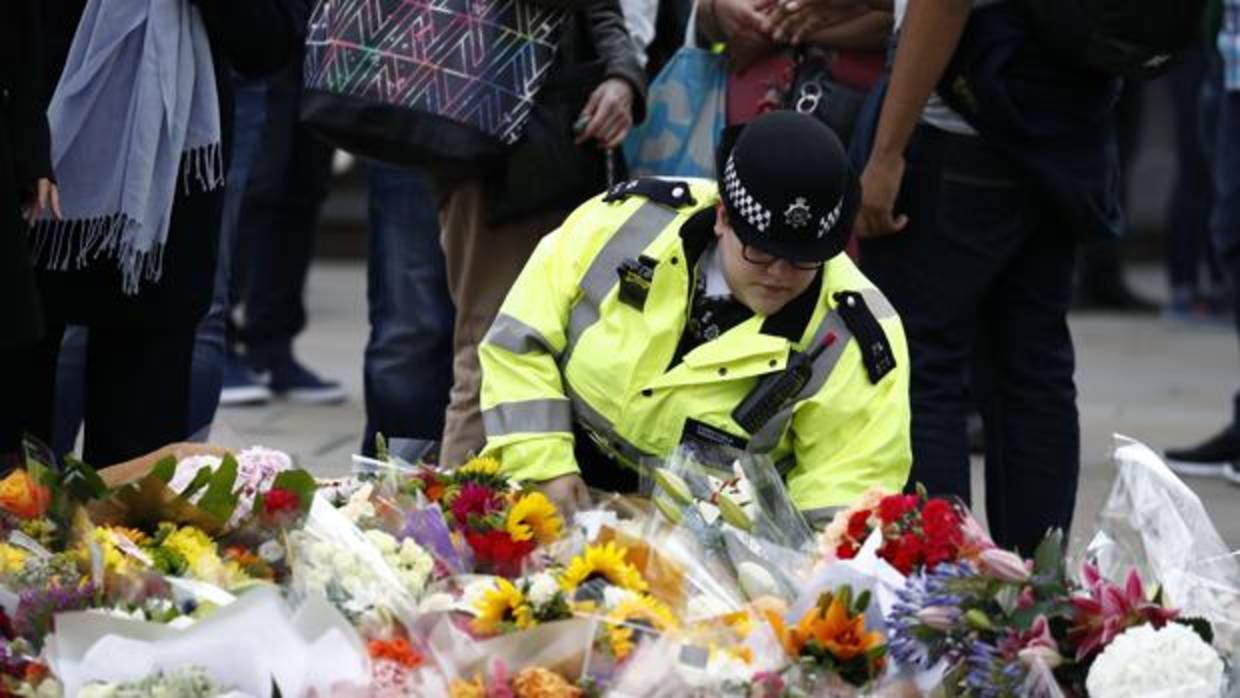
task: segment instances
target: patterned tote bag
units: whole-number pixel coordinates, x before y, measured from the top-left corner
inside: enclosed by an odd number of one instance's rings
[[[501,155],[521,137],[536,95],[553,64],[567,10],[538,5],[528,0],[319,0],[311,17],[306,43],[301,119],[330,143],[360,155],[402,164],[449,160],[469,162]]]

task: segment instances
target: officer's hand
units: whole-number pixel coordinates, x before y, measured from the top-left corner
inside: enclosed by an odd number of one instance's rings
[[[591,503],[587,487],[581,476],[577,472],[555,478],[538,484],[537,489],[547,496],[558,508],[562,517],[565,521],[571,521],[573,515],[576,511],[588,509]]]
[[[26,207],[26,224],[33,224],[41,218],[44,211],[50,211],[55,220],[62,220],[58,189],[55,183],[46,178],[38,178],[36,187]]]
[[[891,158],[871,157],[864,170],[861,178],[862,196],[862,204],[854,226],[854,231],[858,238],[867,238],[883,236],[898,232],[904,229],[908,223],[908,217],[902,214],[894,217],[894,207],[904,172],[905,163],[902,155]]]
[[[579,133],[576,139],[578,145],[594,140],[605,148],[614,148],[622,143],[632,125],[632,105],[634,97],[633,89],[626,80],[618,78],[607,78],[592,93],[579,118],[587,124]]]

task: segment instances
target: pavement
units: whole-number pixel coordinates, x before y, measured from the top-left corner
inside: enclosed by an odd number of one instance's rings
[[[1098,513],[1111,489],[1114,472],[1109,460],[1115,433],[1146,442],[1155,450],[1194,443],[1214,433],[1228,417],[1233,393],[1239,386],[1237,339],[1229,326],[1186,326],[1155,316],[1079,313],[1070,318],[1079,358],[1077,378],[1082,431],[1082,469],[1072,543],[1077,551],[1093,532]],[[233,448],[259,444],[288,451],[305,467],[320,476],[344,475],[350,470],[350,455],[358,451],[364,420],[361,366],[368,329],[363,261],[316,261],[310,272],[307,295],[309,325],[296,344],[295,351],[314,371],[342,382],[350,397],[346,404],[324,407],[301,406],[278,401],[265,406],[220,409],[210,440]],[[1199,497],[1229,548],[1240,551],[1240,488],[1217,479],[1190,478],[1185,481]],[[1133,285],[1152,298],[1166,298],[1165,278],[1160,267],[1139,264],[1128,271]],[[974,463],[974,493],[982,493],[980,460]]]

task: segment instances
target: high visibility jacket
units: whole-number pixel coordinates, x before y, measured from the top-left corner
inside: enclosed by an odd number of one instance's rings
[[[749,450],[770,455],[784,476],[794,503],[812,520],[820,520],[876,484],[896,491],[905,485],[911,465],[908,356],[902,326],[891,305],[844,254],[829,260],[811,290],[769,318],[757,314],[672,362],[689,314],[695,258],[715,236],[706,225],[708,240],[686,239],[687,220],[719,201],[714,183],[685,179],[689,194],[678,207],[636,195],[608,202],[601,196],[585,203],[540,242],[512,289],[478,351],[483,371],[481,404],[488,443],[483,454],[499,457],[506,472],[520,480],[542,481],[578,471],[573,445],[574,423],[605,444],[618,459],[634,464],[646,456],[667,457],[680,442],[687,418],[747,441]],[[804,351],[831,333],[836,337],[814,363],[812,378],[795,399],[755,434],[748,434],[730,415],[763,375],[784,369],[793,350]],[[858,291],[887,339],[894,366],[873,382],[858,343],[837,309],[839,291]],[[645,303],[640,308],[619,298],[621,263],[641,256],[655,263]]]

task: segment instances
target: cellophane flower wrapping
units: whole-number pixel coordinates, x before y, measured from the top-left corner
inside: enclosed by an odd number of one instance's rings
[[[1216,647],[1227,656],[1240,657],[1240,553],[1229,551],[1210,519],[1199,497],[1169,469],[1159,456],[1142,443],[1117,434],[1113,456],[1116,475],[1110,494],[1100,514],[1098,531],[1088,546],[1086,556],[1094,560],[1103,576],[1118,582],[1133,568],[1139,571],[1143,579],[1160,581],[1169,605],[1180,609],[1182,617],[1203,617],[1214,626]]]
[[[289,533],[292,574],[292,591],[301,596],[321,594],[354,621],[375,613],[390,612],[401,618],[411,618],[416,611],[418,590],[409,587],[407,579],[385,559],[384,553],[372,540],[372,535],[362,531],[322,496],[316,496],[303,529]]]

